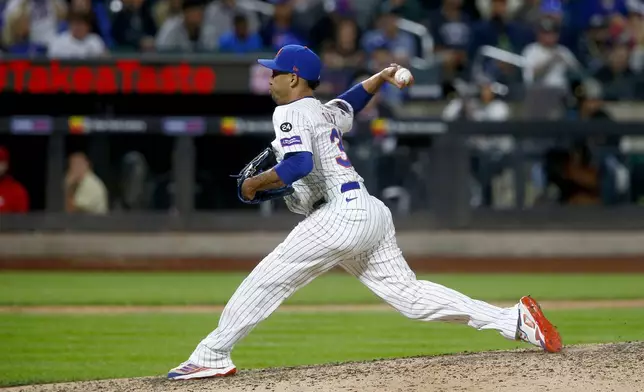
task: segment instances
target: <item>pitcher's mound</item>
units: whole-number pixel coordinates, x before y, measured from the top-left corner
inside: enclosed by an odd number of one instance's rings
[[[171,391],[176,392],[262,391],[289,392],[315,391],[319,392],[342,391],[368,392],[373,391],[474,391],[478,392],[497,391],[541,391],[589,392],[600,391],[631,392],[644,391],[644,342],[572,346],[557,354],[547,354],[536,350],[525,350],[397,359],[343,364],[249,371],[243,371],[231,378],[187,381],[169,381],[160,377],[108,380],[11,388],[9,390],[31,392],[39,391],[78,392],[96,391],[143,392]]]

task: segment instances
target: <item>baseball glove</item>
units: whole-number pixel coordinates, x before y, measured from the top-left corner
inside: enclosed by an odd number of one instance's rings
[[[252,177],[270,169],[277,164],[277,161],[272,148],[268,147],[259,154],[244,167],[239,174],[233,177],[237,178],[237,193],[238,197],[243,203],[250,204],[257,204],[266,201],[290,195],[295,192],[293,186],[286,186],[276,189],[257,191],[254,200],[248,200],[243,197],[241,190],[243,182],[248,178]]]

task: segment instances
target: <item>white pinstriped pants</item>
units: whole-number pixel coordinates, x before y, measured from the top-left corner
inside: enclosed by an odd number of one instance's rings
[[[518,314],[517,307],[500,308],[481,301],[474,300],[461,293],[432,282],[418,280],[404,259],[395,239],[395,230],[389,209],[379,200],[361,189],[341,193],[337,190],[326,199],[331,201],[300,222],[280,245],[262,260],[237,289],[223,310],[217,329],[201,341],[188,360],[200,366],[216,368],[233,366],[230,354],[235,344],[248,334],[255,326],[274,312],[280,304],[297,290],[338,264],[355,276],[377,295],[405,316],[414,319],[426,321],[444,321],[462,323],[478,329],[495,329],[508,339],[515,339]]]

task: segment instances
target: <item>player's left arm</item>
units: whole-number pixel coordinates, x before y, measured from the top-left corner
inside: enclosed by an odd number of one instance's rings
[[[313,169],[312,140],[311,142],[312,128],[309,119],[296,109],[290,108],[280,108],[274,113],[273,121],[277,139],[284,152],[284,159],[272,169],[243,181],[241,192],[247,200],[253,200],[257,191],[276,189],[289,185],[309,174]]]
[[[243,183],[241,189],[242,196],[247,200],[253,200],[258,191],[276,189],[286,186],[279,176],[277,174],[274,168],[271,169],[256,176],[246,179]]]
[[[242,185],[242,193],[248,200],[252,200],[257,191],[277,189],[287,186],[309,174],[313,168],[313,160],[312,153],[304,151],[302,152],[288,153],[284,160],[271,169],[256,176],[247,179]]]

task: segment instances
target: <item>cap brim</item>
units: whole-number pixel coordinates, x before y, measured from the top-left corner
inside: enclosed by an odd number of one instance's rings
[[[276,71],[284,72],[288,72],[290,71],[286,70],[283,69],[277,65],[274,59],[258,59],[257,62],[261,65],[269,69]]]

